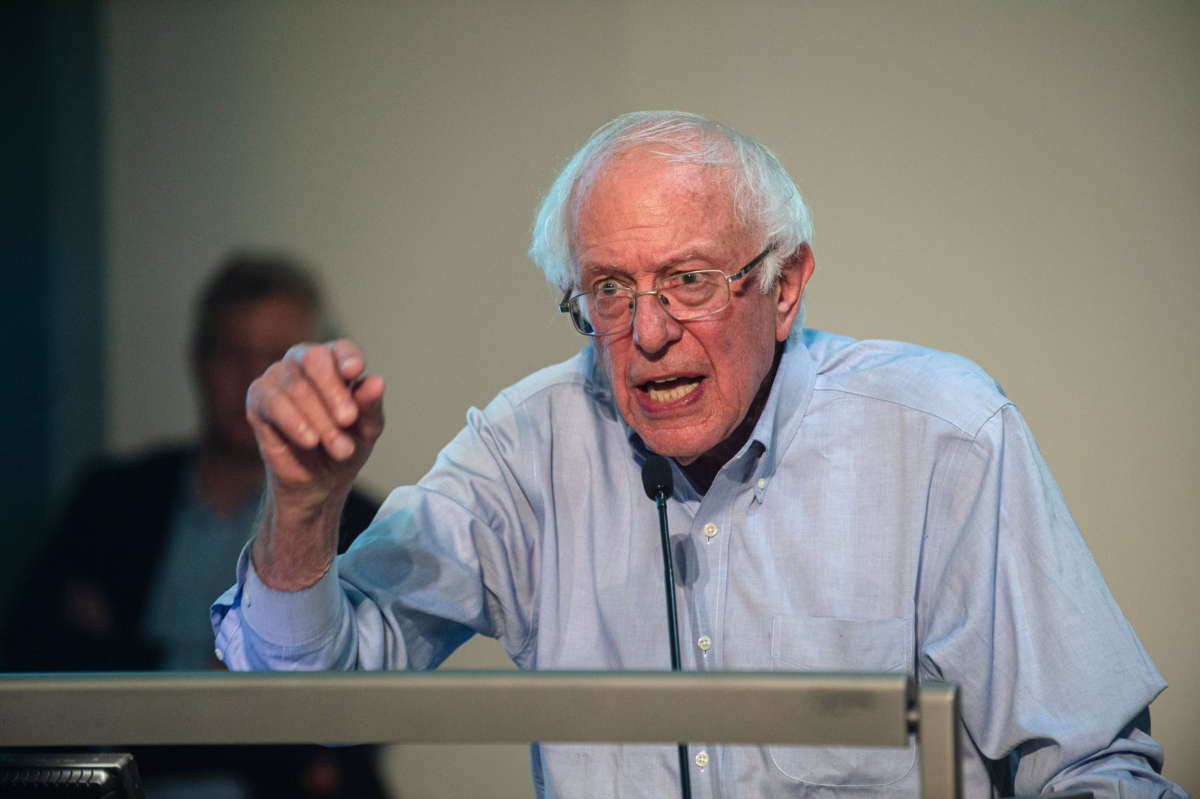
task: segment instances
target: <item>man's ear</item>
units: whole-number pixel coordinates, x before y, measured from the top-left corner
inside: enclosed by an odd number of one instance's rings
[[[787,258],[781,266],[779,277],[776,283],[777,301],[777,313],[776,340],[782,342],[789,336],[794,320],[800,308],[805,288],[815,269],[815,263],[811,249],[807,243],[803,243]]]

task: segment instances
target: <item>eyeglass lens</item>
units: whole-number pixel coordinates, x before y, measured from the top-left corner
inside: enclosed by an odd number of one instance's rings
[[[656,288],[658,299],[668,314],[680,321],[687,321],[712,314],[722,309],[730,300],[730,291],[725,274],[718,270],[698,270],[668,277],[659,283]],[[630,326],[636,296],[632,289],[614,283],[572,298],[570,305],[572,316],[579,330],[590,335],[602,335],[625,331]]]

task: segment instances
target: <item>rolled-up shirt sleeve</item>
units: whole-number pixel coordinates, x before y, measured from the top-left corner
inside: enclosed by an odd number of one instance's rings
[[[918,611],[923,629],[921,670],[925,677],[955,681],[962,687],[965,742],[987,760],[1016,762],[1012,788],[1017,795],[1092,790],[1099,796],[1161,796],[1179,790],[1160,776],[1162,749],[1146,732],[1149,704],[1166,686],[1112,597],[1023,419],[1013,406],[1007,404],[955,453],[933,504]],[[968,757],[963,766],[973,769],[982,761]]]
[[[351,611],[339,582],[337,560],[316,584],[299,591],[281,591],[270,588],[257,576],[250,555],[251,544],[247,544],[240,555],[237,566],[237,582],[216,600],[210,611],[216,638],[216,654],[232,670],[316,670],[353,668],[355,659],[353,625],[343,618]]]

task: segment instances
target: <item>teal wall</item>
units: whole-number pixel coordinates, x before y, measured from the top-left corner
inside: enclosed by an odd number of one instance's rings
[[[39,550],[47,527],[82,462],[102,450],[104,430],[104,246],[102,230],[102,146],[99,6],[93,2],[16,3],[0,13],[0,73],[6,110],[0,130],[0,185],[0,235],[4,290],[0,292],[0,340],[5,362],[0,388],[6,440],[0,466],[0,612],[7,607],[27,563]]]

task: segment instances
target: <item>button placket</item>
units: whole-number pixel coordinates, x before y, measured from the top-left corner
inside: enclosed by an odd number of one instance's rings
[[[753,491],[756,502],[760,504],[764,501],[766,488],[768,481],[764,478],[759,477],[755,483]]]

